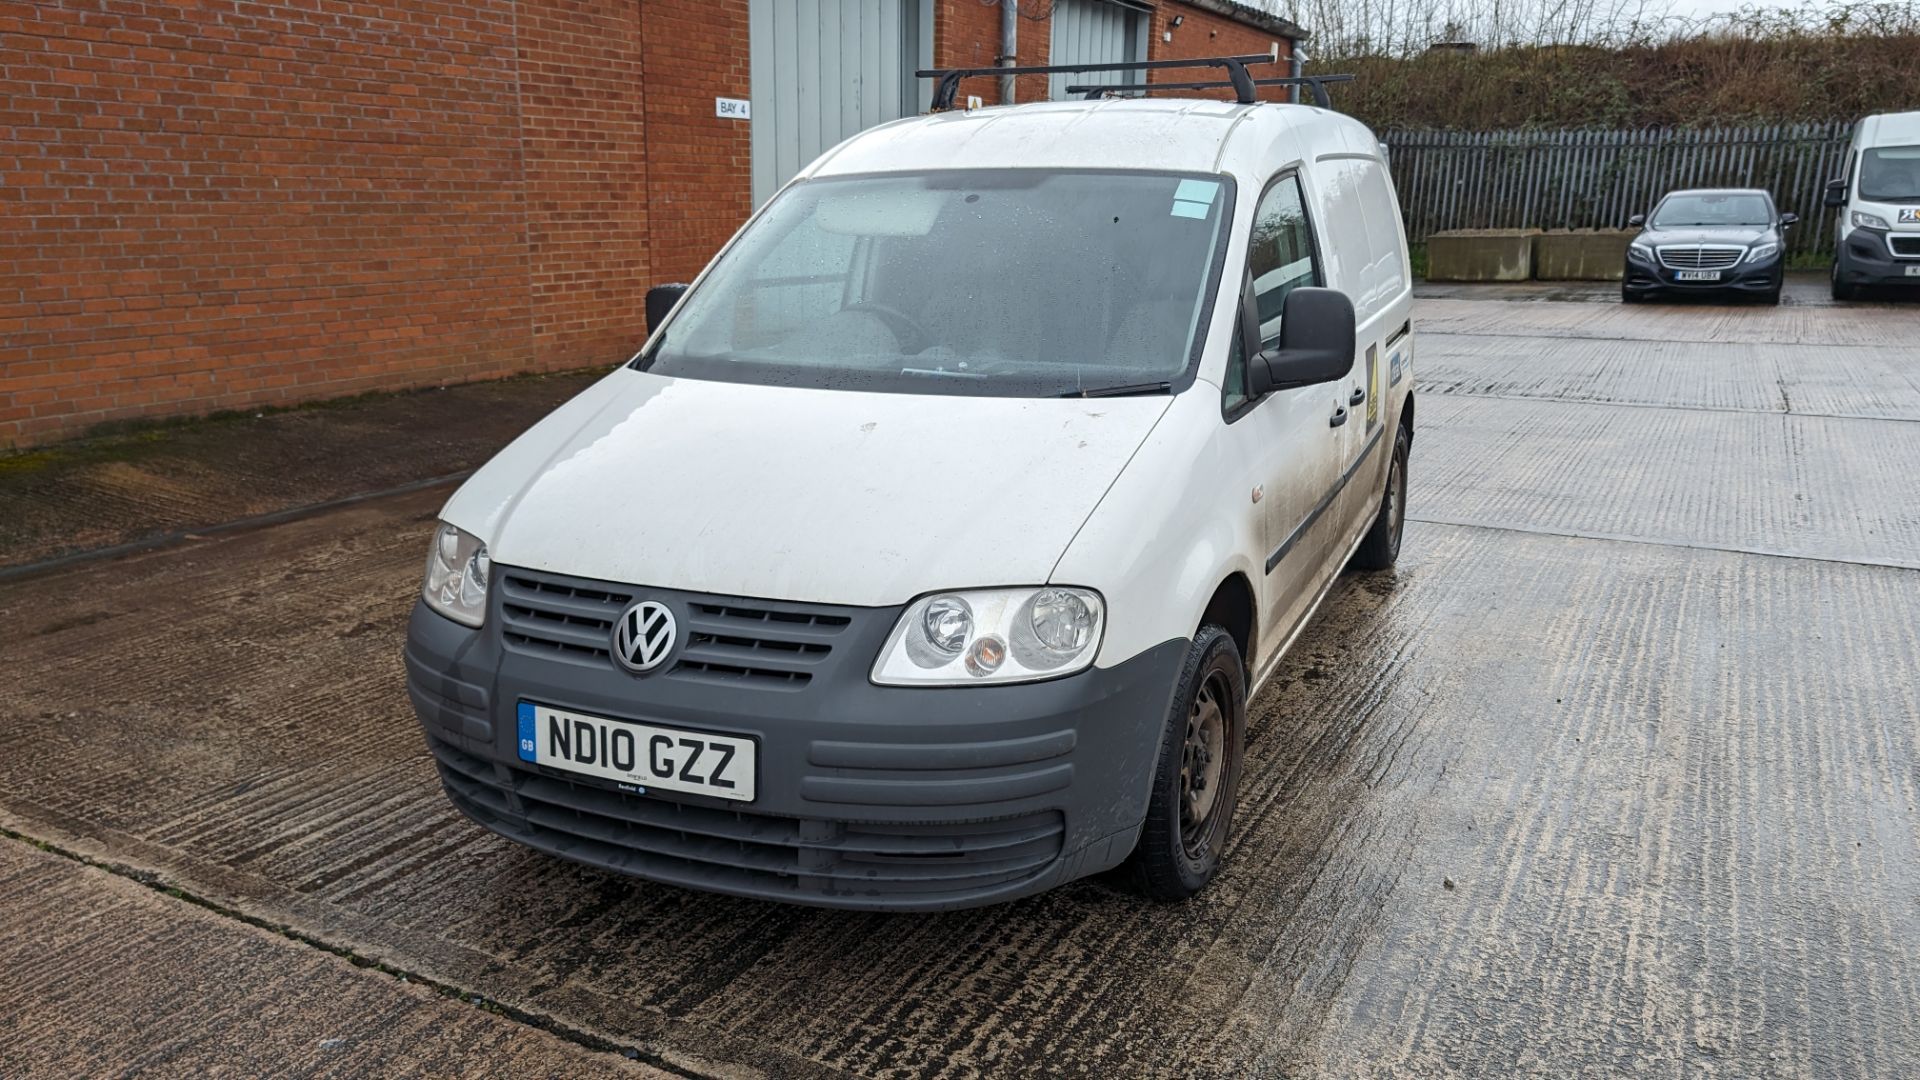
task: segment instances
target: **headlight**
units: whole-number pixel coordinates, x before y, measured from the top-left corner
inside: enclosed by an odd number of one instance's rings
[[[1088,667],[1096,655],[1104,626],[1104,603],[1098,594],[1086,589],[1046,586],[1029,588],[957,591],[924,597],[909,604],[888,639],[872,671],[872,682],[883,685],[964,685],[1023,682],[1066,675]]]
[[[1749,263],[1753,263],[1763,261],[1772,257],[1779,251],[1780,245],[1776,242],[1766,242],[1752,246],[1744,260]]]
[[[1636,239],[1629,244],[1628,253],[1630,258],[1636,258],[1649,263],[1653,261],[1653,249],[1651,244]]]
[[[423,593],[425,601],[432,609],[449,618],[469,626],[479,627],[484,619],[490,563],[486,546],[470,534],[443,522],[435,530],[427,560]]]
[[[1854,227],[1888,230],[1890,227],[1884,219],[1876,215],[1859,211],[1852,211],[1850,217],[1851,222]]]

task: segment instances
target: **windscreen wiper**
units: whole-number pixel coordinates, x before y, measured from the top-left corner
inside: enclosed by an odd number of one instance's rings
[[[1167,381],[1145,383],[1128,384],[1072,390],[1061,393],[1056,396],[1070,398],[1078,397],[1085,398],[1133,396],[1171,392],[1171,383]]]

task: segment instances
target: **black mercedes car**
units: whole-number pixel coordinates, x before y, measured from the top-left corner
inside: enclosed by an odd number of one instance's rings
[[[1621,300],[1629,303],[1664,294],[1716,292],[1757,296],[1777,305],[1783,282],[1785,231],[1798,220],[1793,213],[1779,213],[1769,193],[1756,189],[1702,189],[1668,192],[1649,215],[1633,215],[1628,226],[1645,228],[1628,244]]]

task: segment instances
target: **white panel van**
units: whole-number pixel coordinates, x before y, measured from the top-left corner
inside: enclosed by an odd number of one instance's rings
[[[1399,209],[1377,140],[1361,123],[1319,107],[1132,98],[951,111],[896,122],[857,135],[812,163],[751,219],[693,284],[650,295],[651,335],[638,355],[534,427],[475,474],[444,506],[406,646],[407,684],[449,797],[473,821],[548,853],[661,882],[746,896],[851,908],[940,910],[1020,897],[1125,863],[1152,897],[1189,897],[1216,875],[1233,821],[1250,699],[1346,567],[1391,568],[1400,548],[1414,420],[1411,280]]]
[[[1836,253],[1832,268],[1832,292],[1835,299],[1856,299],[1862,287],[1892,285],[1920,287],[1920,112],[1865,116],[1856,126],[1844,176],[1828,183],[1824,204],[1837,210]]]

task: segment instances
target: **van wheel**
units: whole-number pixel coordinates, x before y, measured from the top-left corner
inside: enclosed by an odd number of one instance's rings
[[[1410,448],[1410,435],[1405,427],[1397,425],[1392,462],[1380,509],[1372,526],[1353,555],[1351,563],[1355,569],[1374,571],[1392,568],[1397,560],[1404,528],[1407,491],[1407,465]]]
[[[1215,875],[1228,838],[1244,750],[1246,703],[1245,676],[1237,644],[1222,626],[1208,624],[1198,632],[1185,660],[1155,769],[1147,818],[1129,863],[1138,889],[1150,897],[1163,900],[1183,900],[1199,892]]]
[[[1841,279],[1840,265],[1837,260],[1832,264],[1831,275],[1831,295],[1834,300],[1845,301],[1853,301],[1859,298],[1859,288],[1845,282]]]

